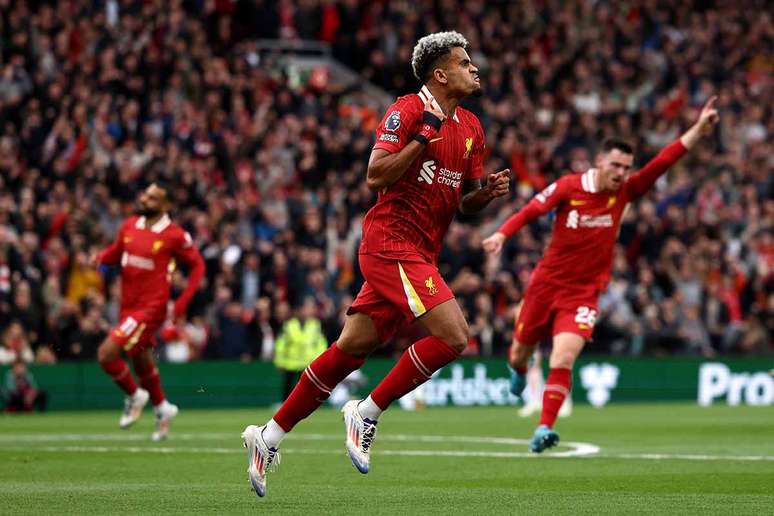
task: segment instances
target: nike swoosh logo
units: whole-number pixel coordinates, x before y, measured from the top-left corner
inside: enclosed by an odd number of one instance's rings
[[[432,143],[443,139],[443,137],[439,137],[437,138],[436,138],[429,140],[429,143]]]
[[[583,205],[587,203],[587,201],[581,200],[574,200],[574,199],[570,201],[570,205],[573,206],[578,206]]]

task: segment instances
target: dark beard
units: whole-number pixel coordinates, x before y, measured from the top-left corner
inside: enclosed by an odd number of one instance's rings
[[[470,95],[473,97],[479,98],[483,96],[484,94],[483,87],[480,86],[478,89],[474,90],[474,92]]]
[[[149,218],[153,218],[161,214],[162,211],[145,208],[138,206],[135,210],[135,214]]]

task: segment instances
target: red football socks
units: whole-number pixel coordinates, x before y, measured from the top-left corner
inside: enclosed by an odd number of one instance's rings
[[[153,406],[157,406],[164,401],[165,397],[163,390],[161,386],[160,377],[157,367],[153,366],[149,370],[141,371],[136,371],[139,377],[140,383],[144,389],[145,389],[149,392],[151,401]]]
[[[319,407],[329,396],[333,388],[352,372],[360,368],[365,361],[365,358],[356,357],[343,351],[334,343],[305,369],[300,379],[291,393],[274,416],[274,420],[285,432],[289,432],[298,422],[307,417]]]
[[[572,381],[572,373],[571,369],[561,368],[551,368],[544,389],[542,411],[540,420],[540,424],[552,428],[558,413],[566,397],[570,394]]]
[[[131,396],[136,392],[137,388],[134,378],[133,378],[126,362],[123,359],[119,358],[115,360],[107,363],[101,363],[101,367],[126,394]]]
[[[377,386],[371,394],[371,398],[377,406],[384,410],[395,400],[400,398],[428,380],[434,372],[457,358],[459,353],[439,337],[430,336],[417,341],[404,352],[398,362],[382,381]]]

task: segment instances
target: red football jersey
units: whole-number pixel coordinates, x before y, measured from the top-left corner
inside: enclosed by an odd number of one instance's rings
[[[517,213],[510,218],[498,230],[508,237],[535,218],[555,208],[556,213],[551,240],[530,281],[544,281],[566,287],[579,287],[594,285],[601,290],[605,288],[609,279],[614,246],[617,238],[619,226],[626,204],[644,194],[660,176],[686,152],[685,146],[678,140],[665,148],[643,168],[629,177],[618,191],[596,191],[596,169],[591,169],[584,173],[565,176],[548,186]]]
[[[122,267],[121,276],[121,310],[145,309],[165,314],[170,294],[170,280],[176,266],[176,260],[181,260],[190,266],[188,285],[176,302],[174,315],[179,316],[183,314],[204,273],[204,263],[189,234],[165,215],[151,226],[146,228],[145,217],[131,217],[124,221],[114,242],[98,255],[98,262],[110,265],[120,263]]]
[[[431,262],[435,261],[445,234],[460,203],[462,187],[465,180],[482,178],[485,143],[483,130],[477,116],[458,106],[455,113],[444,121],[436,137],[431,139],[423,152],[397,181],[380,192],[376,203],[368,212],[363,223],[363,238],[359,253],[399,255],[419,253]],[[376,132],[375,149],[384,149],[391,153],[398,152],[410,142],[421,127],[425,101],[435,101],[425,85],[419,93],[400,97],[388,109]]]

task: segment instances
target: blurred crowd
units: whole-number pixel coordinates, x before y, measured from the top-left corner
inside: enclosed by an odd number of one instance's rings
[[[283,325],[310,299],[329,343],[338,335],[344,313],[363,281],[356,264],[362,217],[375,200],[363,179],[379,113],[358,104],[358,91],[332,88],[323,73],[304,78],[291,77],[274,56],[259,53],[254,41],[265,38],[321,40],[330,43],[334,57],[395,96],[419,90],[410,70],[410,52],[420,35],[454,28],[470,39],[472,60],[481,68],[486,93],[466,105],[481,117],[488,139],[487,172],[510,166],[515,176],[511,198],[494,203],[482,214],[453,222],[438,267],[461,301],[473,331],[467,354],[500,355],[510,343],[513,314],[551,229],[548,217],[519,232],[499,259],[485,258],[479,242],[538,191],[562,174],[587,170],[602,137],[613,135],[633,140],[640,165],[689,125],[708,96],[717,93],[722,125],[703,147],[681,162],[627,213],[615,254],[613,280],[600,302],[600,318],[591,351],[627,354],[757,354],[774,352],[774,162],[772,109],[774,24],[765,2],[604,2],[546,0],[542,2],[290,0],[76,0],[66,1],[0,0],[0,362],[90,359],[118,315],[119,272],[91,270],[88,256],[113,238],[122,219],[131,214],[138,191],[156,178],[173,185],[174,219],[191,232],[207,263],[207,277],[190,308],[186,326],[165,329],[162,350],[171,361],[203,358],[270,359]],[[397,349],[421,330],[413,327],[398,337]],[[173,280],[177,292],[184,283],[184,270]]]

